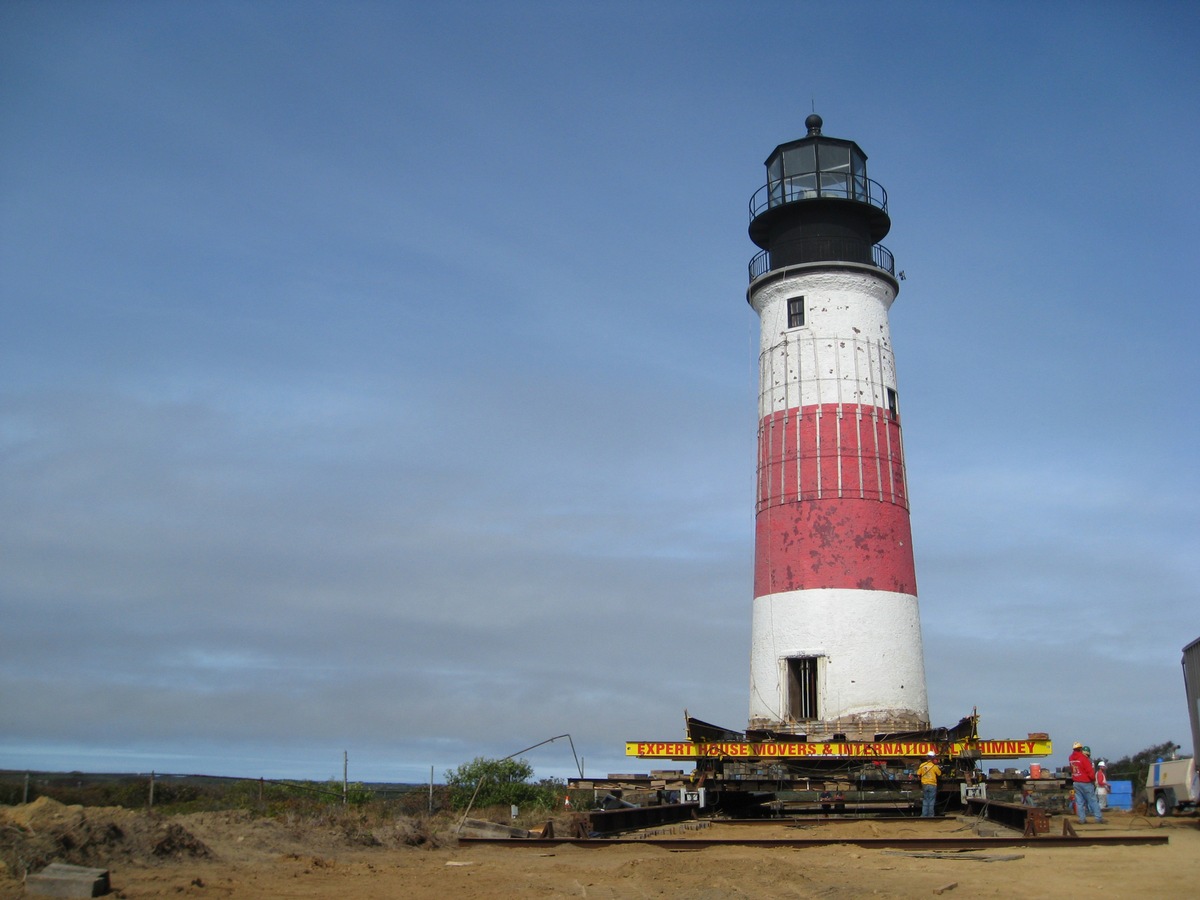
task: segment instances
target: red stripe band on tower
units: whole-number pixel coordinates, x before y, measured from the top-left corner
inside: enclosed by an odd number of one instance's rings
[[[829,404],[786,410],[764,417],[760,424],[758,498],[756,533],[755,596],[794,590],[833,588],[891,591],[916,595],[916,586],[899,423],[888,410],[860,404]]]
[[[886,410],[874,406],[854,404],[827,404],[784,410],[762,418],[759,431],[759,451],[758,510],[785,503],[832,498],[869,499],[893,503],[908,508],[899,422]]]

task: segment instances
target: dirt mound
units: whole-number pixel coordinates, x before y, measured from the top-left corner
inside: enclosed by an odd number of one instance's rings
[[[106,867],[116,862],[136,862],[146,864],[176,860],[210,858],[213,854],[206,844],[177,822],[149,813],[116,808],[86,808],[79,806],[66,806],[43,796],[30,804],[0,809],[0,858],[10,874],[19,877],[55,861],[87,866]]]
[[[451,835],[437,831],[429,820],[403,817],[374,820],[353,811],[326,811],[316,816],[261,817],[240,809],[165,816],[154,812],[113,807],[68,806],[44,797],[25,805],[0,808],[0,877],[20,878],[54,861],[102,868],[127,865],[154,867],[172,861],[222,860],[260,861],[315,853],[334,854],[348,850],[421,848],[432,849],[454,842]]]

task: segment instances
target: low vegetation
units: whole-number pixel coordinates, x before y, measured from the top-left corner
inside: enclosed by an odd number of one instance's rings
[[[370,807],[401,814],[429,814],[448,808],[448,790],[436,785],[431,794],[428,785],[397,784],[369,785],[358,783],[248,779],[192,775],[96,774],[81,773],[29,773],[8,771],[0,773],[0,805],[15,805],[45,797],[67,805],[137,809],[151,808],[166,815],[221,810],[244,810],[263,815],[305,814],[332,806],[359,809]]]
[[[69,806],[106,807],[153,811],[168,815],[240,809],[258,816],[296,820],[356,814],[376,822],[404,817],[443,817],[449,821],[469,807],[474,817],[511,821],[511,807],[517,806],[521,820],[545,819],[547,813],[586,809],[594,804],[594,792],[570,790],[562,780],[550,778],[533,781],[533,767],[525,760],[477,758],[445,773],[445,785],[392,783],[383,784],[247,779],[194,775],[63,773],[0,771],[0,806],[14,806],[44,798]]]
[[[565,783],[557,779],[546,779],[532,783],[533,767],[524,760],[505,759],[499,760],[478,757],[472,761],[447,772],[445,776],[451,806],[457,810],[480,807],[503,806],[531,807],[547,811],[562,807],[567,793]]]
[[[155,861],[164,859],[207,858],[212,854],[202,835],[257,822],[261,835],[307,847],[437,848],[452,842],[470,804],[470,817],[534,829],[592,803],[592,792],[568,792],[564,783],[555,779],[532,780],[532,767],[524,761],[477,759],[449,772],[445,785],[376,784],[306,781],[275,781],[188,775],[166,775],[0,772],[0,870],[20,877],[55,860],[81,865],[109,864],[113,860]]]

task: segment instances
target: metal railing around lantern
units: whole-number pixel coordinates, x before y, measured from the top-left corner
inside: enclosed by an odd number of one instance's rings
[[[774,268],[780,268],[786,265],[843,261],[875,266],[895,276],[894,256],[886,247],[855,238],[825,236],[782,242],[774,246],[771,251],[762,251],[754,256],[749,263],[749,278],[751,282]],[[772,264],[772,251],[780,262]]]
[[[887,212],[887,192],[879,183],[862,175],[840,172],[815,172],[790,176],[772,181],[758,189],[751,198],[749,205],[750,220],[754,219],[765,210],[793,202],[817,199],[830,199],[847,200],[865,203]]]

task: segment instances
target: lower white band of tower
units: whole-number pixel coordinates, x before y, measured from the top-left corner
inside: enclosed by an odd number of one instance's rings
[[[770,594],[754,598],[752,632],[750,727],[808,735],[810,740],[845,734],[851,739],[873,739],[875,734],[927,729],[929,719],[917,598],[912,595],[877,590],[811,589]]]

